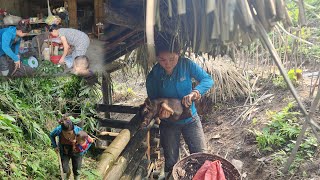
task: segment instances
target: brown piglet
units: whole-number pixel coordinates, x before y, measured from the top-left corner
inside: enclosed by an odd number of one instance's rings
[[[190,107],[186,107],[182,105],[181,100],[172,98],[160,98],[152,100],[151,101],[148,97],[144,103],[141,107],[141,114],[143,118],[143,121],[142,126],[147,126],[153,118],[158,119],[159,119],[159,113],[161,108],[165,109],[171,113],[170,117],[167,119],[170,121],[177,121],[183,119],[185,119],[192,116],[191,110]]]

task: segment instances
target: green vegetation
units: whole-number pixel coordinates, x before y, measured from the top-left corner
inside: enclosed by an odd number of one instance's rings
[[[73,120],[80,119],[84,121],[84,130],[91,131],[96,125],[93,117],[96,113],[93,106],[100,100],[101,96],[100,88],[95,86],[92,87],[86,86],[81,78],[74,76],[70,77],[42,78],[23,78],[12,80],[2,81],[0,84],[0,160],[0,178],[5,179],[58,179],[59,175],[59,164],[56,154],[52,149],[50,144],[49,133],[57,124],[57,120],[65,113],[77,113],[79,116]],[[88,179],[96,179],[97,177],[95,172],[90,169],[95,169],[91,167],[88,169],[83,168],[83,178]]]
[[[258,148],[263,152],[267,152],[272,153],[272,156],[275,163],[281,167],[288,157],[294,146],[295,141],[301,130],[301,126],[298,122],[299,117],[300,113],[292,111],[294,104],[290,103],[279,112],[273,112],[269,111],[268,114],[270,120],[265,128],[262,129],[262,131],[256,130],[252,130],[256,136],[256,140],[258,144]],[[304,160],[312,159],[312,158],[316,151],[317,146],[317,142],[315,138],[308,132],[305,137],[304,141],[300,146],[297,156],[291,168],[294,169]]]
[[[59,74],[64,72],[64,69],[61,65],[57,65],[53,63],[50,61],[42,61],[44,62],[40,62],[39,66],[36,70],[36,75],[39,76],[47,76]]]
[[[288,71],[288,74],[289,78],[294,85],[296,86],[298,85],[298,81],[299,79],[302,75],[302,70],[300,69],[292,69]],[[286,89],[288,88],[287,84],[284,79],[283,76],[278,76],[274,78],[273,79],[272,81],[275,86],[280,88],[282,89]]]

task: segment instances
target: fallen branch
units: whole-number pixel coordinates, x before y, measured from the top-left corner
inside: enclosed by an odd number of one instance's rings
[[[313,46],[316,46],[314,44],[301,38],[294,35],[284,29],[281,25],[277,24],[276,28],[278,29],[279,26],[281,30],[291,37],[297,40]]]
[[[267,95],[265,94],[269,91],[266,91],[263,95],[254,102],[250,107],[245,109],[231,124],[232,125],[236,124],[237,123],[239,119],[244,119],[250,115],[251,113],[256,111],[258,109],[256,108],[255,108],[258,104],[259,103],[263,101],[268,98],[272,97],[274,95],[272,94],[267,94]]]

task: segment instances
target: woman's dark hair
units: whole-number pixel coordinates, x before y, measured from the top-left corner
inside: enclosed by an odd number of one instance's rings
[[[74,129],[74,125],[72,121],[67,117],[63,117],[59,122],[63,131],[70,131]]]
[[[49,32],[52,32],[53,30],[57,30],[61,28],[60,26],[56,24],[52,24],[49,28]]]
[[[177,38],[169,34],[165,33],[159,33],[161,32],[157,33],[155,40],[155,46],[156,56],[157,56],[162,52],[170,52],[177,53],[179,54],[181,49]]]
[[[88,138],[88,134],[84,131],[80,131],[76,136],[80,138],[82,140],[84,140]]]
[[[27,33],[30,32],[30,24],[28,20],[22,20],[20,21],[19,21],[17,26],[16,27],[17,30],[21,30],[23,33]]]

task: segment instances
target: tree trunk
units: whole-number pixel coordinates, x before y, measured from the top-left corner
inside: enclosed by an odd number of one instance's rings
[[[100,157],[99,158],[97,168],[98,173],[102,176],[104,176],[105,172],[112,166],[114,162],[118,157],[124,149],[128,143],[130,139],[130,131],[126,129],[125,129],[120,132],[120,133],[104,151]]]

